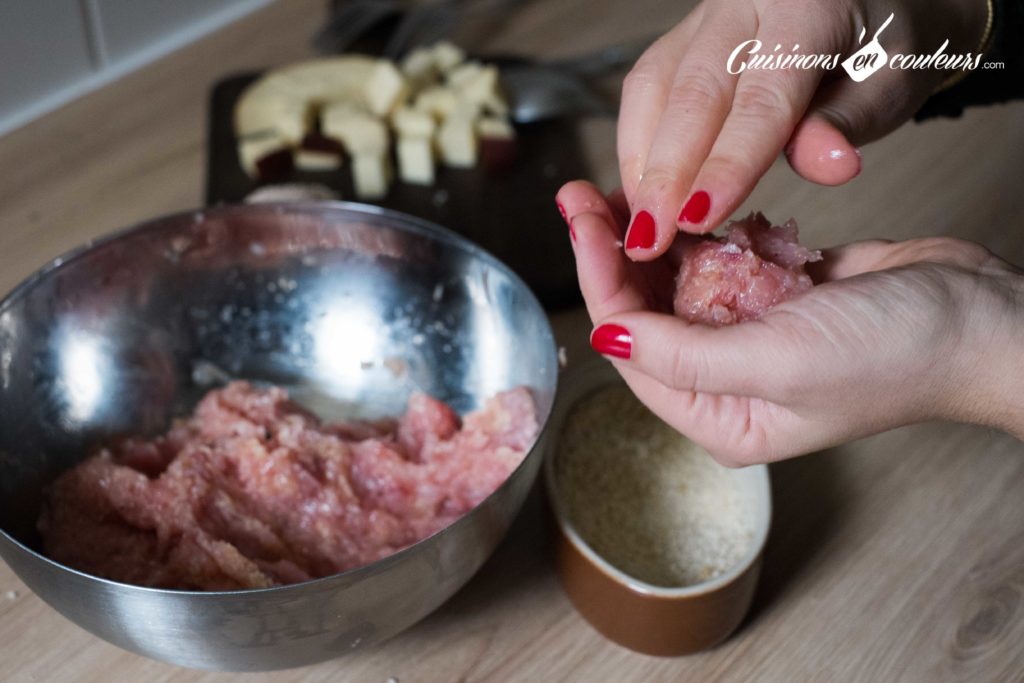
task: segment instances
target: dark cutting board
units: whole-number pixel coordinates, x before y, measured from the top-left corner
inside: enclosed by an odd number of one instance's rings
[[[482,164],[468,170],[439,167],[434,187],[411,186],[396,179],[385,198],[372,203],[425,218],[459,233],[493,253],[519,274],[547,308],[564,308],[581,302],[567,228],[558,213],[554,200],[557,190],[568,180],[588,177],[576,121],[564,120],[517,126],[515,157],[500,164]],[[210,101],[206,200],[209,205],[238,202],[261,185],[242,170],[238,160],[233,125],[234,106],[245,87],[260,75],[252,72],[225,78],[213,88]],[[340,193],[342,200],[356,200],[348,164],[339,170],[327,172],[294,172],[274,182],[318,182]]]

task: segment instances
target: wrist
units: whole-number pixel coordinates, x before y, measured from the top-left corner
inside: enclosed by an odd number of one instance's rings
[[[951,400],[944,418],[979,424],[1002,429],[1024,440],[1024,320],[1024,275],[999,266],[997,271],[985,277],[976,297],[971,298],[972,310],[967,317],[968,331],[962,337],[955,364],[958,369],[952,378]]]

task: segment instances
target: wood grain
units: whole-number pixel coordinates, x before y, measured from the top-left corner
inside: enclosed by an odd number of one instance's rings
[[[277,674],[237,676],[184,670],[124,653],[69,624],[30,593],[5,566],[0,566],[0,680],[9,681],[386,681],[622,681],[1024,681],[1024,445],[1004,434],[961,425],[929,424],[905,428],[772,467],[775,516],[762,582],[751,615],[736,637],[710,652],[679,659],[657,659],[631,653],[602,639],[574,612],[554,579],[539,503],[534,497],[493,559],[461,593],[425,621],[384,645],[321,665]],[[43,262],[82,241],[157,214],[201,204],[205,110],[209,86],[227,73],[281,63],[304,56],[327,3],[316,0],[288,0],[263,11],[0,139],[0,290],[9,289]],[[1013,262],[1024,263],[1024,203],[1019,162],[1024,155],[1024,102],[970,112],[960,120],[911,124],[864,150],[864,174],[843,188],[822,188],[800,181],[781,163],[771,170],[747,204],[778,220],[797,216],[808,243],[822,246],[876,235],[897,239],[938,233],[977,240]],[[666,0],[540,0],[525,3],[512,19],[475,38],[475,47],[556,57],[663,30],[685,14],[689,3]],[[599,184],[610,189],[617,178],[613,123],[596,121],[585,124],[586,152]],[[589,321],[581,310],[556,316],[556,331],[572,362],[586,356]]]

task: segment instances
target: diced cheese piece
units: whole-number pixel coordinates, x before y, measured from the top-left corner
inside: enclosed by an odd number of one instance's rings
[[[408,90],[405,78],[392,62],[383,59],[378,62],[365,85],[365,100],[370,111],[378,116],[387,116],[406,97]]]
[[[385,196],[391,180],[391,168],[388,154],[385,150],[383,153],[363,152],[354,155],[352,161],[352,169],[355,194],[362,199],[379,199]]]
[[[433,49],[422,47],[415,49],[408,54],[401,64],[401,69],[407,81],[411,92],[414,93],[434,83],[438,76],[438,70],[434,58]]]
[[[354,156],[361,153],[385,154],[389,144],[388,129],[384,122],[370,113],[348,102],[326,105],[321,114],[321,130],[324,135],[341,141],[348,153]]]
[[[436,122],[433,116],[427,111],[416,109],[406,106],[402,106],[395,110],[391,118],[392,124],[399,136],[425,137],[430,138],[436,129]]]
[[[506,98],[500,92],[496,91],[487,96],[482,102],[484,110],[492,114],[502,117],[508,116],[509,108]]]
[[[481,118],[477,122],[477,130],[481,138],[498,139],[506,140],[515,138],[515,130],[507,119],[495,116],[486,116]]]
[[[446,84],[457,91],[467,83],[478,77],[485,68],[479,61],[470,61],[461,64],[450,71],[446,75]]]
[[[320,103],[361,97],[367,80],[371,77],[379,60],[363,55],[344,55],[305,60],[272,70],[260,82],[277,91],[303,101]]]
[[[262,91],[255,96],[242,99],[236,111],[236,132],[241,137],[272,131],[292,144],[297,144],[312,126],[315,113],[309,102],[284,96],[279,96],[272,92]]]
[[[414,108],[429,112],[438,119],[445,119],[457,105],[458,101],[458,97],[454,91],[448,88],[441,86],[434,86],[424,90],[417,96],[414,104]]]
[[[341,154],[324,150],[299,148],[294,152],[295,166],[301,170],[312,171],[324,171],[335,170],[341,167],[343,162]]]
[[[414,136],[407,136],[398,138],[396,150],[399,170],[399,176],[403,182],[421,185],[431,185],[434,181],[434,159],[432,137]]]
[[[309,60],[272,70],[244,90],[235,107],[235,133],[240,137],[267,130],[274,130],[293,144],[298,144],[304,135],[312,130],[317,106],[325,102],[349,99],[363,100],[367,81],[373,73],[377,60],[359,54]]]
[[[463,62],[465,59],[465,54],[462,49],[448,41],[442,41],[435,44],[432,49],[434,63],[437,69],[442,72],[447,72]]]
[[[508,107],[500,88],[498,69],[492,65],[483,68],[459,87],[460,96],[480,104],[483,108],[492,113],[504,116],[508,111]]]
[[[454,167],[469,168],[475,166],[478,152],[475,122],[473,117],[461,115],[455,115],[447,118],[441,126],[437,134],[437,142],[441,158],[446,165]]]
[[[449,119],[454,117],[475,120],[481,116],[481,106],[479,103],[457,96],[456,105],[448,115]]]
[[[240,166],[249,176],[254,178],[258,176],[257,161],[273,153],[289,148],[289,143],[274,132],[266,131],[238,139],[238,150]]]

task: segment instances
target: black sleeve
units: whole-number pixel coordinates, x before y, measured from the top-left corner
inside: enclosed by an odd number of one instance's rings
[[[914,118],[918,121],[937,116],[957,117],[969,106],[1006,102],[1010,100],[1024,98],[1024,0],[994,0],[994,19],[991,46],[983,58],[981,65],[960,82],[946,90],[937,93],[927,100]],[[1003,66],[997,69],[985,69],[984,63],[1001,62]]]

